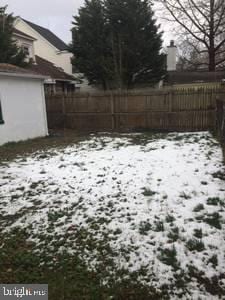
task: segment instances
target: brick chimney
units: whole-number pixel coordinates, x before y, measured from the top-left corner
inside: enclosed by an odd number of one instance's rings
[[[174,43],[174,40],[172,40],[171,39],[170,44],[167,48],[167,71],[175,71],[176,69],[176,62],[177,48]]]

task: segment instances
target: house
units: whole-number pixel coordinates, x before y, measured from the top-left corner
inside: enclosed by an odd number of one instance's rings
[[[31,71],[7,64],[0,64],[0,145],[10,142],[15,142],[32,138],[41,137],[48,135],[44,89],[44,84],[45,77]]]
[[[14,27],[13,35],[17,43],[17,47],[18,46],[23,49],[27,57],[27,61],[32,60],[34,61],[35,54],[34,52],[34,48],[33,44],[35,40],[36,39],[22,32],[15,28]]]
[[[51,62],[56,66],[61,68],[67,73],[72,75],[72,66],[71,59],[73,55],[69,50],[67,45],[64,42],[48,29],[45,28],[31,22],[23,19],[19,17],[16,20],[14,25],[15,29],[16,29],[34,38],[34,53],[39,56]]]
[[[46,91],[51,93],[60,92],[66,93],[75,90],[75,86],[76,84],[75,79],[72,74],[72,66],[71,62],[72,54],[69,50],[67,45],[53,33],[49,30],[31,22],[18,17],[14,24],[14,37],[19,47],[23,48],[27,56],[27,60],[33,62],[29,67],[32,71],[34,70],[43,75],[48,77],[45,82],[45,87]]]
[[[177,48],[174,42],[175,41],[171,41],[169,46],[167,48],[167,68],[168,74],[164,84],[168,86],[172,86],[177,89],[181,88],[194,87],[206,87],[219,86],[225,79],[225,72],[223,71],[209,72],[204,70],[198,71],[181,70],[177,70]]]
[[[197,87],[195,88],[202,87],[218,87],[224,82],[225,76],[225,72],[221,71],[214,72],[202,71],[170,71],[169,73],[168,71],[168,76],[166,84],[170,86],[173,86],[174,88],[179,89],[191,87]]]
[[[52,62],[48,61],[43,58],[36,55],[35,58],[35,63],[31,64],[28,68],[33,71],[46,76],[45,85],[45,91],[47,94],[51,94],[62,93],[67,94],[75,91],[75,84],[74,77],[71,75],[64,72],[62,68],[56,67]]]

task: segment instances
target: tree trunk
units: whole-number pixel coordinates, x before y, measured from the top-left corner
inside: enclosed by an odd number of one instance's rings
[[[214,72],[216,69],[215,53],[214,47],[213,49],[212,49],[210,49],[209,52],[209,69],[208,67],[209,72]]]
[[[215,58],[216,55],[215,50],[215,13],[215,4],[214,0],[210,0],[210,21],[209,26],[210,24],[209,39],[209,48],[208,52],[209,58],[209,71],[211,72],[215,71],[216,67],[216,63]]]

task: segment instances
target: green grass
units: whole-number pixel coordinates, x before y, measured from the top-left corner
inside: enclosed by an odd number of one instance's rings
[[[194,239],[189,239],[186,243],[186,247],[191,251],[196,251],[200,252],[204,250],[205,248],[204,244],[201,239],[200,239],[192,238]]]
[[[174,216],[168,214],[166,217],[165,221],[168,223],[173,223],[175,220]]]
[[[150,197],[156,194],[156,192],[151,190],[152,189],[147,188],[143,188],[144,190],[142,194],[147,197]]]
[[[80,142],[81,141],[90,139],[90,135],[86,133],[84,134],[71,130],[66,130],[64,131],[58,131],[56,132],[50,131],[50,135],[48,137],[32,139],[24,141],[14,143],[10,143],[0,146],[0,163],[3,163],[19,157],[25,159],[29,155],[37,151],[41,151],[44,153],[40,153],[40,159],[45,159],[46,155],[51,156],[55,154],[47,152],[51,149],[62,148],[69,145]]]
[[[88,269],[86,265],[78,255],[65,252],[59,253],[50,252],[43,248],[41,252],[36,252],[36,247],[34,243],[26,241],[29,236],[27,231],[15,229],[11,232],[1,236],[0,269],[0,281],[2,284],[11,283],[17,284],[28,283],[47,283],[49,286],[49,300],[70,300],[74,299],[85,300],[108,300],[112,299],[149,300],[166,299],[167,296],[157,291],[153,288],[142,284],[138,279],[139,276],[144,274],[142,271],[130,273],[122,269],[114,269],[113,264],[110,266],[115,275],[110,275],[107,271],[107,264],[99,265],[96,271]],[[103,279],[108,278],[107,284],[104,284]]]
[[[221,198],[215,197],[213,198],[208,198],[207,201],[207,205],[211,205],[216,206],[221,204],[223,202],[219,199]]]
[[[211,263],[215,269],[218,265],[218,260],[217,255],[213,255],[208,259],[208,263]]]
[[[142,235],[148,235],[149,231],[152,230],[152,226],[149,222],[143,221],[141,223],[140,221],[139,228],[139,233]]]
[[[199,239],[202,239],[203,236],[202,229],[194,229],[194,236]]]
[[[215,178],[225,181],[225,173],[221,171],[217,171],[219,172],[216,172],[212,174],[213,178]]]
[[[211,226],[216,228],[218,229],[222,229],[221,222],[221,217],[219,213],[215,212],[211,214],[208,214],[205,216],[204,221]]]
[[[217,276],[210,278],[190,264],[188,272],[183,270],[178,260],[176,247],[178,243],[184,242],[188,250],[192,252],[197,251],[194,255],[205,255],[205,262],[216,268],[218,264],[218,255],[206,256],[205,246],[202,240],[203,234],[201,229],[194,229],[193,238],[187,241],[181,233],[186,231],[181,227],[175,226],[176,214],[160,215],[154,219],[143,221],[138,225],[134,222],[130,225],[143,236],[139,237],[153,246],[153,257],[175,270],[171,283],[163,284],[157,292],[149,282],[157,280],[158,276],[148,268],[148,273],[143,267],[134,273],[115,266],[114,258],[118,262],[118,257],[123,259],[129,264],[131,253],[141,256],[138,247],[131,243],[128,248],[121,246],[120,250],[113,250],[110,246],[110,242],[117,241],[122,233],[120,226],[108,231],[100,230],[109,224],[115,208],[114,200],[109,200],[107,207],[101,206],[99,210],[107,210],[107,217],[95,218],[88,215],[83,206],[81,197],[79,202],[72,205],[65,209],[60,209],[61,204],[59,200],[57,208],[52,208],[48,213],[48,224],[45,234],[34,233],[32,226],[30,231],[13,230],[12,232],[1,234],[0,238],[0,283],[49,283],[49,300],[56,300],[140,300],[175,299],[179,298],[175,293],[180,293],[180,297],[188,291],[188,283],[194,279],[201,289],[205,289],[214,295],[220,296],[225,294],[218,281],[224,279],[217,269]],[[8,159],[12,156],[35,151],[41,147],[47,151],[49,147],[63,147],[68,144],[69,140],[65,141],[65,137],[55,137],[30,141],[13,145],[5,145],[3,151],[0,147],[0,154],[4,152],[3,160]],[[217,209],[213,206],[223,205],[219,198],[208,198],[205,204],[197,204],[192,211],[197,213],[202,211],[201,216],[193,213],[192,222],[196,219],[218,229],[222,228],[222,217],[218,213],[206,214],[206,209]],[[38,196],[44,185],[44,180],[31,183],[29,192],[22,185],[12,196],[10,201],[17,201],[21,193],[26,201],[32,194]],[[61,224],[69,224],[75,209],[80,210],[89,228],[72,226],[61,234],[57,234],[55,228]],[[33,206],[23,210],[19,211],[14,215],[3,216],[0,224],[3,228],[13,223],[22,216],[32,211]],[[131,142],[147,144],[151,140],[161,135],[145,134],[140,138],[131,138]],[[151,201],[156,192],[148,188],[144,188],[145,201]],[[167,245],[158,245],[154,236],[160,235],[161,231]],[[48,159],[50,152],[44,152],[37,155],[39,160]],[[44,204],[38,199],[31,203],[36,208]],[[78,142],[83,138],[74,136],[70,138],[71,143]],[[31,235],[41,243],[37,245],[29,241]],[[97,258],[96,269],[90,269],[91,262]],[[180,197],[184,199],[190,199],[189,194],[181,193]],[[122,197],[122,193],[118,193],[117,199],[126,202]],[[75,167],[84,168],[83,164],[75,163]],[[104,174],[98,174],[99,179],[103,182]],[[123,147],[124,143],[118,143],[115,147]],[[100,147],[106,147],[106,143],[102,142]],[[97,148],[97,144],[93,143],[92,148]],[[127,223],[131,220],[129,213]],[[71,249],[70,254],[65,249]],[[64,216],[66,220],[60,220]],[[102,236],[96,236],[101,232]],[[6,153],[9,148],[9,155]],[[170,137],[172,142],[174,137]],[[178,136],[177,141],[181,140]]]
[[[177,227],[173,227],[175,228],[172,228],[170,232],[167,234],[169,235],[167,235],[170,241],[170,242],[174,242],[178,240],[179,238],[179,228]]]
[[[154,222],[153,230],[157,232],[161,232],[164,231],[164,223],[161,221],[157,221],[159,220],[155,221]]]
[[[174,269],[178,269],[179,267],[179,263],[177,259],[177,252],[175,246],[173,246],[170,248],[161,249],[160,254],[158,257],[158,258],[161,262],[174,268]]]
[[[191,196],[187,194],[184,192],[183,192],[179,195],[181,199],[182,198],[187,200],[192,198],[191,197]]]
[[[205,276],[204,272],[199,270],[198,269],[197,267],[192,265],[188,265],[188,273],[186,274],[187,278],[187,280],[195,280],[197,281],[199,286],[204,287],[206,291],[212,295],[211,299],[213,299],[214,294],[218,299],[223,299],[225,291],[223,287],[221,286],[220,282],[225,279],[225,275],[224,272],[220,274],[217,276],[212,276],[210,279],[206,277]]]
[[[204,210],[204,205],[203,204],[199,204],[195,206],[193,210],[193,212],[199,212],[203,210]]]
[[[201,184],[204,185],[208,185],[208,182],[204,181],[201,181]]]

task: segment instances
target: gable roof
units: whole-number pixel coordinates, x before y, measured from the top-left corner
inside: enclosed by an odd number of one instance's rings
[[[29,70],[31,70],[33,71],[52,78],[52,79],[62,81],[74,81],[75,79],[73,76],[66,73],[61,68],[57,67],[52,63],[45,59],[36,55],[35,58],[36,63],[29,66],[28,65]]]
[[[17,36],[19,36],[25,38],[29,40],[33,40],[31,41],[37,40],[35,38],[30,36],[31,35],[26,34],[23,32],[15,28],[13,30],[13,34]]]
[[[21,19],[25,22],[36,31],[41,35],[50,43],[59,50],[61,51],[68,50],[68,45],[65,43],[58,37],[52,32],[50,30],[38,25],[24,19]]]

